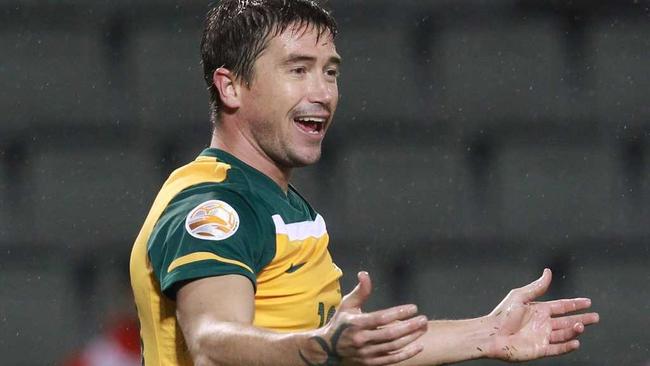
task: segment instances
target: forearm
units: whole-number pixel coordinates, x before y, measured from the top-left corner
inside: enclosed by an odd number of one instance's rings
[[[400,364],[401,365],[417,366],[430,365],[440,365],[486,357],[488,351],[495,331],[494,327],[490,324],[487,317],[462,320],[448,320],[430,321],[428,324],[428,331],[417,341],[424,346],[424,350],[416,356]]]
[[[282,334],[261,329],[250,325],[235,323],[220,322],[202,325],[202,329],[198,330],[195,338],[187,342],[196,366],[217,365],[257,365],[261,366],[270,365],[305,365],[303,358],[311,359],[315,358],[313,343],[309,340],[315,335],[307,332]]]
[[[348,359],[363,364],[394,364],[412,357],[421,351],[421,347],[413,342],[426,331],[426,317],[417,316],[417,306],[405,305],[363,314],[359,308],[369,293],[369,279],[360,275],[360,283],[354,291],[343,299],[336,314],[324,327],[305,332],[281,334],[252,326],[254,318],[253,289],[248,279],[238,276],[207,278],[186,283],[178,292],[176,316],[195,366],[212,365],[337,365]],[[219,294],[231,294],[227,298]],[[383,328],[391,324],[397,324],[389,328]]]

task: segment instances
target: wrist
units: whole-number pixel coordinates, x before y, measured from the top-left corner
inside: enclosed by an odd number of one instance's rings
[[[321,360],[327,359],[327,356],[323,348],[318,344],[317,339],[323,339],[326,333],[324,328],[320,328],[312,331],[301,333],[298,340],[299,356],[305,364],[312,364],[317,363]]]
[[[481,358],[495,359],[497,356],[496,348],[498,347],[497,343],[498,337],[497,337],[500,328],[496,318],[491,314],[479,318],[482,329],[481,333],[480,346],[479,346],[482,350],[481,354]]]
[[[476,353],[475,359],[484,358],[494,358],[494,351],[496,335],[498,328],[492,316],[487,315],[485,316],[474,319],[475,323],[474,331],[472,333],[470,339]]]
[[[489,316],[462,320],[438,320],[430,322],[426,337],[423,341],[426,345],[423,354],[424,363],[431,364],[447,364],[476,359],[491,358],[492,354],[492,345],[495,329],[495,324],[493,318]]]

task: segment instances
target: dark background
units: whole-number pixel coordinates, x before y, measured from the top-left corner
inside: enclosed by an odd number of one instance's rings
[[[372,273],[376,288],[369,309],[414,301],[432,318],[474,317],[489,312],[510,289],[536,279],[546,265],[555,271],[551,297],[590,296],[603,321],[583,337],[583,349],[567,357],[530,363],[536,365],[645,365],[650,357],[650,1],[459,0],[431,1],[330,1],[342,29],[336,45],[344,59],[339,110],[319,164],[295,173],[295,184],[327,219],[334,258],[346,273],[343,283],[346,291],[354,285],[356,271],[364,268]],[[206,3],[198,1],[0,1],[0,353],[3,365],[52,365],[106,327],[113,314],[131,310],[127,263],[131,245],[158,189],[171,170],[193,158],[209,143],[208,96],[203,83],[198,46]]]

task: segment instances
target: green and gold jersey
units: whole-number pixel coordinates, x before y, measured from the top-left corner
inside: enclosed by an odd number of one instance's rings
[[[175,314],[174,290],[180,283],[194,279],[229,274],[237,274],[247,277],[255,287],[255,314],[254,325],[279,332],[286,332],[312,329],[322,326],[331,316],[341,300],[339,281],[342,272],[333,262],[328,251],[329,238],[324,221],[291,186],[286,194],[268,177],[229,154],[218,149],[206,149],[195,161],[173,172],[160,191],[137,238],[132,251],[130,264],[131,280],[141,325],[144,365],[192,365]]]

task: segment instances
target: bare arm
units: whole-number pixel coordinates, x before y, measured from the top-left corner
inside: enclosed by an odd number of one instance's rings
[[[480,358],[489,358],[507,361],[523,361],[564,354],[577,349],[580,344],[576,338],[585,331],[585,326],[599,322],[598,313],[592,313],[569,315],[565,314],[586,309],[591,306],[591,301],[585,298],[567,299],[544,302],[534,302],[533,300],[543,295],[551,284],[551,271],[547,269],[540,279],[528,285],[511,291],[505,298],[489,315],[475,319],[429,322],[428,331],[419,341],[425,346],[424,350],[415,357],[404,362],[403,365],[439,365]]]
[[[261,329],[252,325],[254,317],[254,294],[251,282],[242,276],[231,275],[195,280],[181,287],[177,294],[177,317],[191,355],[196,365],[316,365],[349,364],[383,365],[395,363],[411,358],[423,349],[413,341],[425,333],[427,324],[425,317],[414,317],[418,309],[413,305],[406,305],[364,314],[357,310],[370,294],[369,279],[360,277],[360,285],[344,299],[338,312],[327,326],[313,331],[283,334]],[[384,327],[397,321],[401,321],[399,326]]]

